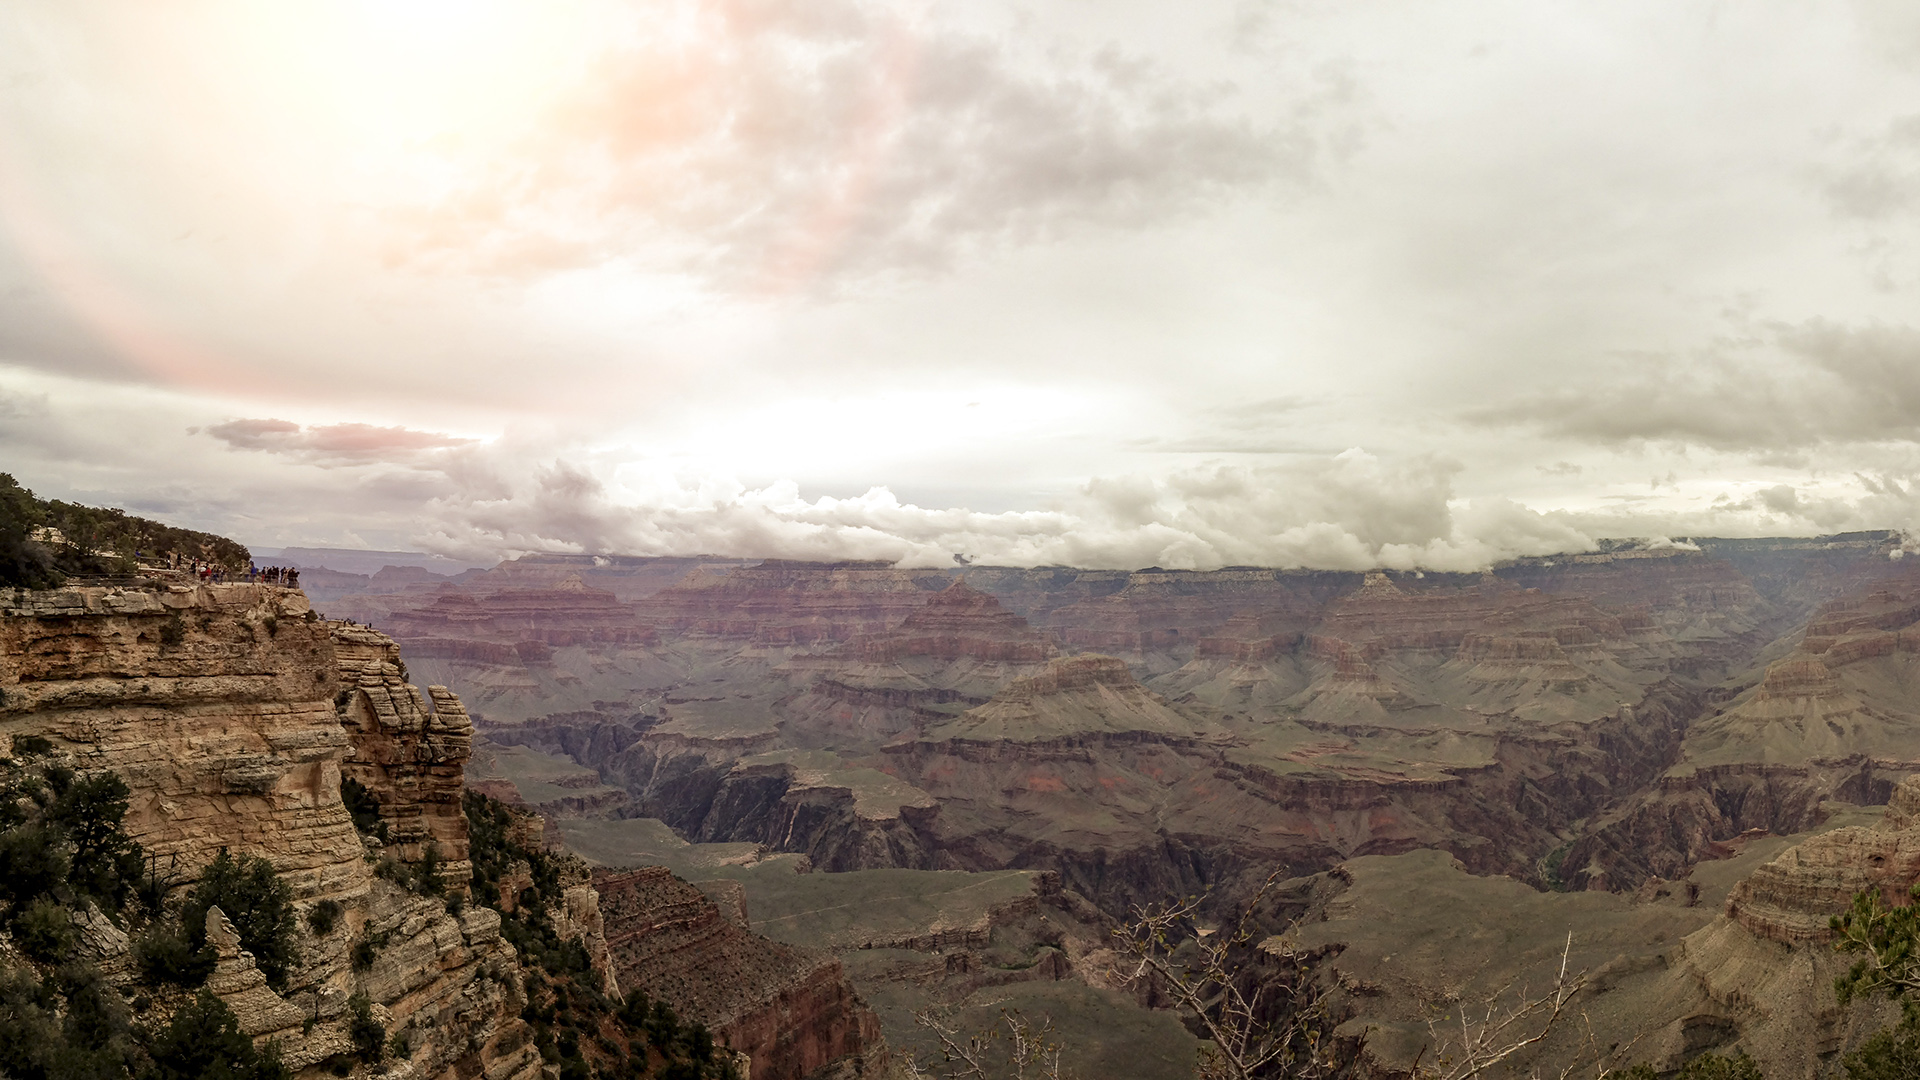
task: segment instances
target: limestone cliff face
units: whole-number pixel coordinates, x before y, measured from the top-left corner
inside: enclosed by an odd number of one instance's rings
[[[723,914],[713,900],[663,867],[597,873],[593,884],[601,896],[609,941],[622,984],[671,1003],[683,1015],[711,1027],[718,1041],[751,1058],[750,1080],[800,1080],[885,1076],[887,1056],[876,1016],[857,998],[838,961],[826,954],[776,943],[754,934]]]
[[[333,650],[326,625],[306,620],[308,605],[299,592],[252,585],[217,585],[153,590],[94,588],[0,592],[0,724],[9,735],[43,734],[71,753],[78,768],[116,771],[133,791],[126,826],[159,862],[185,880],[224,847],[270,855],[297,890],[315,896],[347,889],[364,879],[357,836],[339,803],[340,765],[349,743],[333,714]]]
[[[333,700],[340,724],[348,737],[349,751],[341,766],[344,774],[364,785],[379,803],[381,817],[388,823],[390,852],[408,863],[418,863],[432,850],[439,852],[442,886],[465,894],[471,874],[465,817],[461,805],[464,766],[471,754],[473,725],[458,697],[442,685],[427,688],[432,709],[403,678],[399,647],[385,635],[352,624],[330,624],[339,681]]]
[[[1857,892],[1875,890],[1890,907],[1907,903],[1907,891],[1920,877],[1920,777],[1908,777],[1897,786],[1883,819],[1873,827],[1847,827],[1819,835],[1786,852],[1737,885],[1728,898],[1727,915],[1758,937],[1790,943],[1829,940],[1829,917],[1846,909]]]
[[[117,772],[132,790],[126,827],[156,858],[156,870],[183,888],[222,849],[271,860],[305,909],[329,899],[345,910],[331,934],[315,935],[301,919],[300,962],[284,995],[271,990],[221,919],[209,918],[209,938],[221,956],[210,984],[234,1009],[249,1036],[280,1039],[287,1064],[303,1075],[321,1076],[329,1059],[348,1051],[347,1001],[356,992],[371,998],[375,1016],[407,1042],[414,1075],[534,1080],[542,1065],[519,1015],[523,990],[515,953],[499,936],[499,915],[475,906],[451,915],[444,899],[416,896],[376,876],[340,797],[343,766],[376,782],[404,853],[437,842],[464,886],[465,833],[457,793],[470,728],[452,695],[438,691],[430,713],[400,680],[391,641],[315,619],[301,592],[261,584],[0,591],[0,734],[45,736],[78,770]],[[127,972],[126,938],[100,934],[102,970]],[[378,942],[374,961],[357,971],[349,959],[356,943]],[[343,725],[336,701],[356,718],[352,730]]]

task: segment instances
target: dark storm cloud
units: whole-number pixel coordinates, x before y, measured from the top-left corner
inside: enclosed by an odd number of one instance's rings
[[[1164,221],[1245,191],[1307,182],[1321,151],[1307,115],[1353,91],[1335,78],[1301,100],[1297,119],[1263,126],[1234,113],[1230,87],[1184,77],[1108,46],[1076,61],[1060,55],[1025,64],[1003,43],[954,31],[910,27],[899,16],[848,0],[764,1],[710,8],[687,37],[652,36],[608,55],[525,154],[435,210],[401,222],[409,239],[395,254],[406,259],[476,261],[481,269],[522,274],[600,263],[661,243],[663,228],[688,240],[669,264],[726,285],[777,288],[804,281],[943,269],[980,245],[1051,239],[1087,221],[1134,226]]]
[[[1660,442],[1745,452],[1786,453],[1826,445],[1920,438],[1920,331],[1905,325],[1873,323],[1854,327],[1816,318],[1796,325],[1773,324],[1754,337],[1714,345],[1694,355],[1639,354],[1581,368],[1582,377],[1558,389],[1467,412],[1466,419],[1480,425],[1533,427],[1546,434],[1606,444]]]

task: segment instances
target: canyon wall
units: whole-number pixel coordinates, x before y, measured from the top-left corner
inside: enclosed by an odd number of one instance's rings
[[[330,934],[317,934],[300,919],[299,962],[284,993],[275,993],[217,925],[209,932],[222,957],[210,985],[234,1007],[247,1034],[280,1042],[285,1060],[296,1072],[322,1074],[321,1065],[351,1052],[346,1005],[356,992],[372,999],[376,1018],[407,1040],[413,1067],[428,1075],[535,1080],[542,1064],[518,1015],[523,994],[515,953],[500,939],[498,914],[472,905],[452,914],[444,900],[414,895],[376,876],[340,795],[343,765],[351,755],[369,762],[394,756],[378,748],[358,749],[334,705],[346,689],[391,704],[401,690],[391,664],[364,659],[337,660],[333,627],[314,618],[301,592],[262,584],[0,592],[0,730],[10,737],[43,736],[79,771],[115,771],[132,790],[125,827],[153,856],[155,869],[182,889],[221,850],[268,858],[291,887],[301,911],[331,900],[345,911]],[[465,825],[437,811],[436,785],[458,784],[465,727],[447,694],[439,720],[417,706],[387,710],[395,725],[386,737],[413,741],[421,756],[380,788],[410,844],[436,836],[453,860],[464,859]],[[129,967],[124,934],[101,948],[103,969],[125,973]],[[373,962],[356,967],[350,954],[357,941],[384,942]],[[371,645],[349,631],[347,654]]]
[[[749,1080],[799,1080],[830,1075],[845,1078],[886,1076],[887,1056],[877,1018],[857,999],[837,960],[822,952],[769,942],[724,915],[713,899],[660,866],[596,873],[593,883],[601,897],[608,941],[622,984],[674,1003],[684,1015],[707,1025],[724,1045],[751,1058]]]
[[[623,598],[632,632],[616,632],[612,588],[582,607],[601,628],[565,647],[540,638],[588,616],[564,610],[559,592],[616,580],[590,557],[550,556],[502,567],[393,616],[400,637],[418,631],[434,679],[461,687],[491,738],[564,753],[631,795],[630,811],[664,819],[691,840],[750,841],[807,855],[821,868],[1048,868],[1105,905],[1228,883],[1263,863],[1309,872],[1358,855],[1442,846],[1469,867],[1559,887],[1634,890],[1650,877],[1671,878],[1745,832],[1791,832],[1823,821],[1829,802],[1879,802],[1920,759],[1920,719],[1905,712],[1905,596],[1920,576],[1890,533],[1813,540],[1614,544],[1588,554],[1520,560],[1485,573],[1015,569],[900,570],[881,563],[662,562],[650,583],[680,569],[682,580]],[[1091,697],[1047,682],[1051,662],[1109,655],[1161,712],[1151,725],[1116,678]],[[512,581],[547,598],[488,630],[454,638],[446,613],[478,606]]]

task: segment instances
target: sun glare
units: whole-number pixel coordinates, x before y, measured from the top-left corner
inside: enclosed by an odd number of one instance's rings
[[[457,157],[486,149],[525,130],[593,53],[597,35],[587,5],[556,0],[536,4],[495,0],[336,0],[321,4],[246,7],[232,45],[245,54],[258,77],[253,85],[273,87],[277,105],[288,106],[306,130],[323,132],[346,143],[361,159],[395,159],[422,152]]]

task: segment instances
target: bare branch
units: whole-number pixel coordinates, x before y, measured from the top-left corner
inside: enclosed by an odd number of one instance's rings
[[[1037,1027],[1016,1010],[1003,1009],[999,1018],[987,1028],[963,1034],[949,1022],[947,1015],[928,1008],[914,1013],[915,1022],[933,1033],[940,1044],[944,1070],[938,1073],[927,1070],[910,1052],[901,1061],[910,1080],[1054,1080],[1064,1080],[1060,1044],[1055,1040],[1051,1018]]]
[[[1427,1080],[1471,1080],[1546,1039],[1565,1015],[1570,1004],[1586,983],[1585,972],[1569,974],[1572,933],[1568,934],[1553,987],[1540,995],[1528,996],[1523,990],[1518,1001],[1508,1007],[1500,1004],[1507,991],[1503,990],[1488,1001],[1485,1012],[1471,1019],[1464,1003],[1448,1015],[1458,1020],[1458,1036],[1442,1030],[1440,1019],[1428,1022],[1435,1052],[1430,1063],[1423,1068],[1416,1066],[1416,1073]]]
[[[1194,924],[1205,897],[1192,897],[1161,908],[1135,908],[1133,922],[1117,931],[1132,970],[1118,974],[1121,981],[1149,985],[1166,993],[1179,1011],[1208,1038],[1198,1075],[1207,1080],[1254,1080],[1259,1077],[1282,1076],[1306,1079],[1331,1074],[1337,1067],[1329,996],[1333,990],[1319,979],[1310,959],[1298,953],[1269,954],[1287,969],[1277,978],[1246,970],[1235,953],[1250,947],[1257,932],[1257,908],[1278,879],[1276,871],[1239,911],[1231,929],[1202,927]]]

